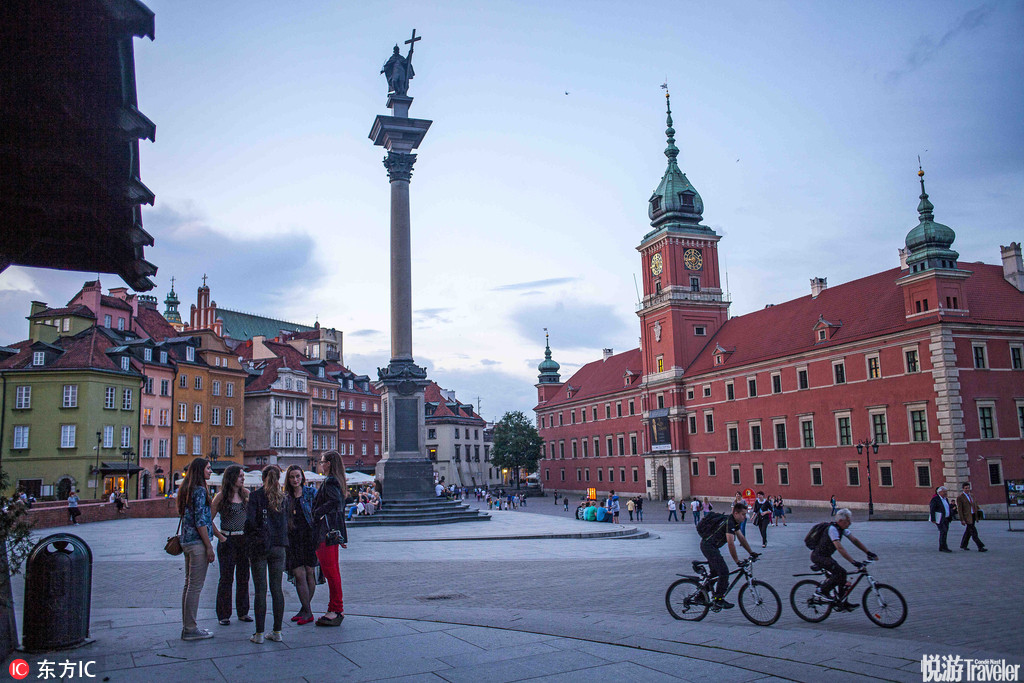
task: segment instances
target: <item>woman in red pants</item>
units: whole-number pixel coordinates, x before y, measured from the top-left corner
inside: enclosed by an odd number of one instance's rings
[[[336,450],[323,452],[319,465],[321,473],[327,477],[322,484],[313,501],[312,516],[315,524],[313,540],[317,547],[316,555],[329,588],[328,611],[316,621],[316,626],[339,626],[344,618],[338,547],[345,548],[347,540],[346,528],[344,516],[346,483],[345,469],[341,458]]]

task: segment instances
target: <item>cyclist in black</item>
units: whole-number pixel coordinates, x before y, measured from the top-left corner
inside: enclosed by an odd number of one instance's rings
[[[734,604],[725,600],[724,595],[728,587],[729,569],[720,551],[720,547],[728,543],[730,554],[737,565],[741,564],[734,544],[737,538],[752,559],[760,554],[752,551],[740,529],[741,522],[746,518],[748,508],[744,502],[734,504],[731,515],[718,515],[721,519],[717,520],[713,531],[706,537],[702,538],[700,549],[708,561],[711,575],[717,577],[711,609],[715,611],[732,608]]]
[[[849,554],[842,544],[842,538],[846,537],[872,560],[877,560],[878,556],[871,552],[855,537],[848,530],[852,523],[852,512],[848,509],[844,508],[837,511],[834,520],[821,535],[818,545],[811,553],[811,561],[826,571],[828,577],[819,587],[815,594],[818,598],[829,600],[829,590],[836,588],[836,598],[844,597],[844,600],[840,607],[849,611],[860,605],[846,602],[844,592],[847,578],[847,571],[831,557],[837,551],[858,570],[862,565]]]

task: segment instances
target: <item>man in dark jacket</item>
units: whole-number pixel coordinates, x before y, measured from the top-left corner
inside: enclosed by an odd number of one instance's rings
[[[953,552],[948,548],[947,539],[948,531],[952,515],[952,509],[947,497],[948,494],[946,486],[939,486],[930,502],[930,521],[938,527],[939,535],[939,552]]]

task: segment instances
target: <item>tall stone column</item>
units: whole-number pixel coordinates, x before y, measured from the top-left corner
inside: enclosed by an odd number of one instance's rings
[[[394,116],[376,116],[370,135],[375,144],[388,150],[384,160],[391,186],[390,218],[391,359],[387,367],[378,370],[378,381],[375,385],[382,393],[384,448],[383,456],[375,470],[382,483],[385,500],[413,499],[433,496],[433,466],[423,453],[422,440],[424,421],[424,389],[427,384],[426,371],[415,364],[412,347],[411,229],[409,187],[416,155],[412,153],[422,140],[432,121],[408,118],[408,110],[413,98],[391,94],[387,104]]]

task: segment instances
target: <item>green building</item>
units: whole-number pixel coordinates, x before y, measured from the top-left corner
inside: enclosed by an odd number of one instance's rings
[[[9,488],[21,487],[34,496],[66,498],[72,488],[77,489],[82,500],[99,499],[117,489],[132,498],[138,498],[140,404],[143,376],[137,363],[123,346],[117,348],[103,332],[94,326],[73,336],[60,336],[48,341],[30,339],[10,347],[0,347],[0,466],[8,475]]]

